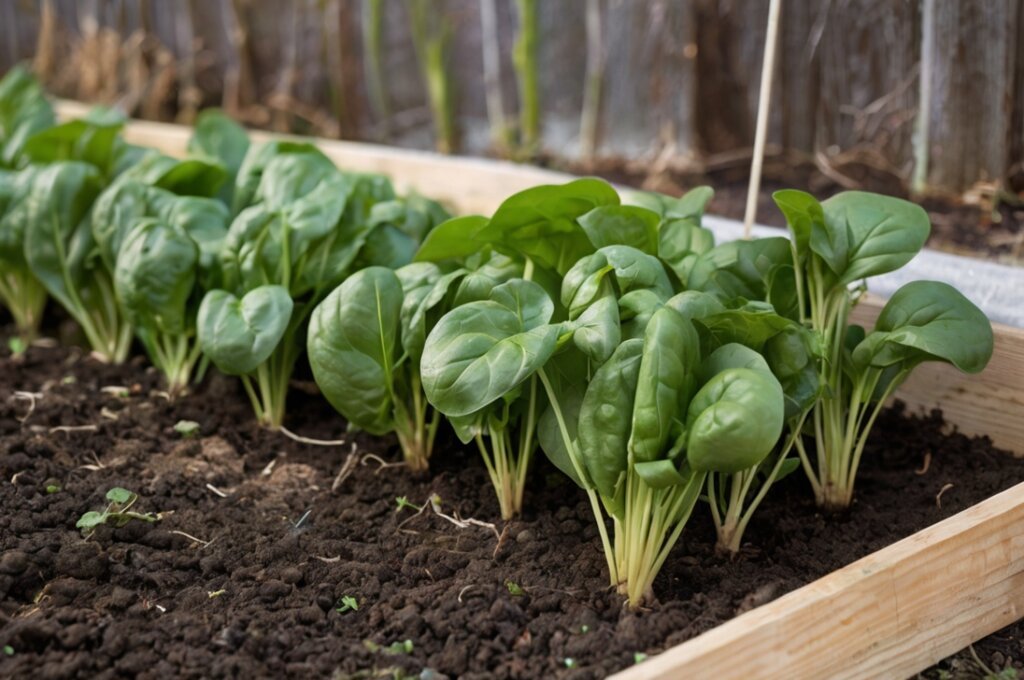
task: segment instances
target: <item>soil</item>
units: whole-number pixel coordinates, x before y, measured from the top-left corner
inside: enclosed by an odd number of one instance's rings
[[[775,488],[748,532],[749,543],[734,562],[716,557],[708,513],[698,512],[654,586],[660,602],[646,610],[629,613],[606,587],[602,553],[586,498],[542,460],[533,470],[525,517],[503,526],[480,457],[447,439],[442,442],[430,477],[415,477],[399,466],[381,466],[398,458],[394,441],[346,434],[344,422],[300,379],[291,395],[289,429],[310,437],[347,440],[343,446],[314,447],[256,427],[237,382],[212,374],[194,394],[170,403],[158,390],[160,380],[138,359],[124,366],[105,366],[73,347],[33,347],[19,359],[0,355],[0,647],[0,678],[333,677],[598,678],[702,632],[1024,480],[1024,463],[994,448],[988,440],[949,432],[938,412],[913,418],[897,407],[882,416],[866,453],[855,505],[847,516],[828,519],[815,509],[804,480],[794,473]],[[82,512],[104,509],[106,491],[117,485],[140,494],[134,510],[160,513],[160,520],[100,528],[86,541],[74,525]],[[1020,627],[976,647],[986,664],[999,668],[1022,659]],[[435,493],[445,514],[495,524],[457,526],[431,511],[398,510],[397,497],[420,506]],[[187,439],[173,429],[183,418],[200,423],[200,435]],[[353,450],[355,466],[334,491],[331,485]],[[343,597],[355,598],[359,608],[343,611]]]

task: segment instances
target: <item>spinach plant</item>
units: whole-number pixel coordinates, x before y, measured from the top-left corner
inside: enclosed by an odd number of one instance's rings
[[[25,259],[31,272],[82,328],[93,350],[106,360],[116,362],[124,361],[130,347],[132,332],[116,302],[111,271],[95,255],[95,244],[90,225],[89,212],[93,202],[103,187],[103,177],[95,167],[78,161],[61,161],[41,169],[34,180],[26,209],[26,219],[31,228],[25,231],[24,242]]]
[[[283,424],[288,383],[302,347],[306,322],[316,305],[345,279],[374,229],[381,224],[369,218],[376,205],[397,199],[389,182],[381,176],[341,174],[328,159],[312,146],[287,142],[277,142],[250,149],[239,170],[233,196],[236,213],[220,251],[221,286],[206,293],[198,312],[198,337],[204,353],[223,372],[240,376],[260,422],[273,427]],[[385,245],[375,254],[393,264],[403,261],[403,256],[392,256]]]
[[[20,168],[23,164],[23,148],[28,139],[38,132],[55,125],[55,114],[40,83],[25,66],[19,65],[11,69],[0,81],[0,168]]]
[[[789,223],[798,315],[818,334],[822,352],[815,364],[824,389],[810,416],[814,439],[813,458],[799,437],[795,444],[820,506],[838,511],[851,505],[858,466],[871,428],[884,403],[919,363],[940,360],[971,374],[985,368],[993,349],[992,327],[983,312],[952,287],[941,282],[917,281],[901,287],[886,304],[871,332],[849,323],[849,313],[865,290],[864,279],[901,268],[921,249],[931,229],[926,212],[918,206],[899,199],[861,192],[844,192],[820,203],[807,193],[791,190],[776,192],[774,199]]]
[[[228,209],[224,203],[213,198],[227,174],[219,162],[194,158],[176,159],[154,153],[146,153],[132,166],[122,172],[98,198],[91,214],[92,230],[100,262],[113,273],[114,292],[125,321],[133,327],[151,361],[164,375],[172,396],[185,389],[200,355],[195,320],[202,291],[220,283],[218,253],[227,233]]]
[[[454,284],[465,272],[460,269],[446,273],[434,263],[413,263],[394,271],[385,267],[373,266],[357,271],[325,298],[312,313],[307,340],[307,353],[315,379],[325,397],[351,424],[376,435],[396,432],[408,468],[421,473],[428,468],[439,421],[439,413],[431,410],[423,393],[420,371],[420,360],[426,335],[451,298]]]
[[[29,226],[28,200],[37,172],[37,168],[29,167],[19,171],[0,171],[0,303],[8,309],[16,325],[20,339],[25,345],[37,335],[46,301],[46,290],[30,270],[24,251],[24,235]]]

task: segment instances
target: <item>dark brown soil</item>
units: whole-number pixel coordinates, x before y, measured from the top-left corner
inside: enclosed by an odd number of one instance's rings
[[[430,479],[367,459],[332,493],[331,485],[352,447],[315,448],[253,426],[245,399],[234,381],[213,375],[197,393],[171,404],[156,392],[158,378],[139,361],[122,367],[104,366],[75,349],[34,347],[21,359],[0,356],[0,642],[0,678],[333,677],[399,676],[484,678],[599,677],[634,663],[637,654],[654,654],[960,510],[1024,479],[1024,465],[982,440],[945,433],[940,414],[910,419],[895,409],[882,417],[864,464],[856,504],[848,517],[823,518],[809,500],[805,482],[794,474],[775,489],[748,533],[750,543],[734,563],[716,558],[708,513],[699,512],[654,587],[661,604],[635,614],[623,610],[620,598],[606,589],[602,554],[585,497],[543,463],[535,467],[524,519],[502,527],[482,463],[469,450],[442,444]],[[74,527],[82,512],[103,509],[106,490],[118,485],[139,493],[137,511],[162,513],[161,521],[101,529],[86,541]],[[315,438],[346,438],[344,424],[320,398],[293,389],[289,428]],[[480,526],[458,527],[429,512],[397,511],[397,496],[420,505],[436,492],[446,512],[495,523],[503,538]],[[986,663],[1021,657],[1019,628],[1010,643],[981,646]],[[397,455],[390,441],[355,437],[359,456],[372,453],[392,462]],[[201,423],[201,437],[184,440],[172,427],[183,418]],[[356,598],[359,610],[337,611],[344,596]]]

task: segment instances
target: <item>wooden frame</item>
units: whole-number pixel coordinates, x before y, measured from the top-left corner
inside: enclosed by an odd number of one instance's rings
[[[812,678],[907,677],[1024,615],[1024,484],[1020,484],[957,515],[909,537],[614,676],[622,680],[688,677],[741,678],[753,677]],[[923,365],[896,394],[917,412],[942,406],[948,423],[968,434],[988,435],[996,445],[1024,455],[1024,330],[996,325],[994,357],[982,375],[966,376],[945,365]],[[568,181],[569,175],[506,162],[462,158],[331,140],[313,140],[343,169],[390,174],[398,190],[414,189],[462,212],[490,212],[509,194],[537,184]],[[172,155],[184,154],[190,130],[181,126],[140,121],[128,123],[123,134],[128,141],[153,147]],[[880,310],[883,301],[870,296],[855,309],[854,319],[869,324]],[[84,106],[66,101],[57,107],[62,117],[81,116]],[[257,141],[271,137],[268,133],[254,132]]]

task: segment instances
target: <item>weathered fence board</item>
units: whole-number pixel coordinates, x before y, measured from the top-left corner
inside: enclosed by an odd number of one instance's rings
[[[133,115],[187,121],[200,106],[219,105],[257,126],[427,149],[435,146],[436,136],[424,74],[411,33],[413,0],[81,0],[0,0],[0,71],[19,60],[32,58],[54,92],[83,100],[120,104]],[[768,141],[770,150],[797,152],[843,184],[877,171],[908,183],[914,171],[914,132],[924,31],[933,34],[931,94],[929,103],[928,178],[937,191],[964,191],[978,182],[1022,175],[1024,143],[1024,11],[1017,0],[974,2],[935,0],[935,13],[926,26],[918,0],[788,0],[783,5],[782,30]],[[542,152],[556,161],[626,160],[641,168],[700,167],[702,162],[741,162],[752,142],[768,0],[539,0],[538,43]],[[454,148],[468,154],[514,153],[521,98],[512,53],[521,27],[517,0],[428,0],[432,30],[447,31],[445,70],[453,86]],[[381,16],[379,35],[373,32],[374,7]],[[484,6],[494,20],[485,34]],[[492,75],[484,77],[487,50]]]

